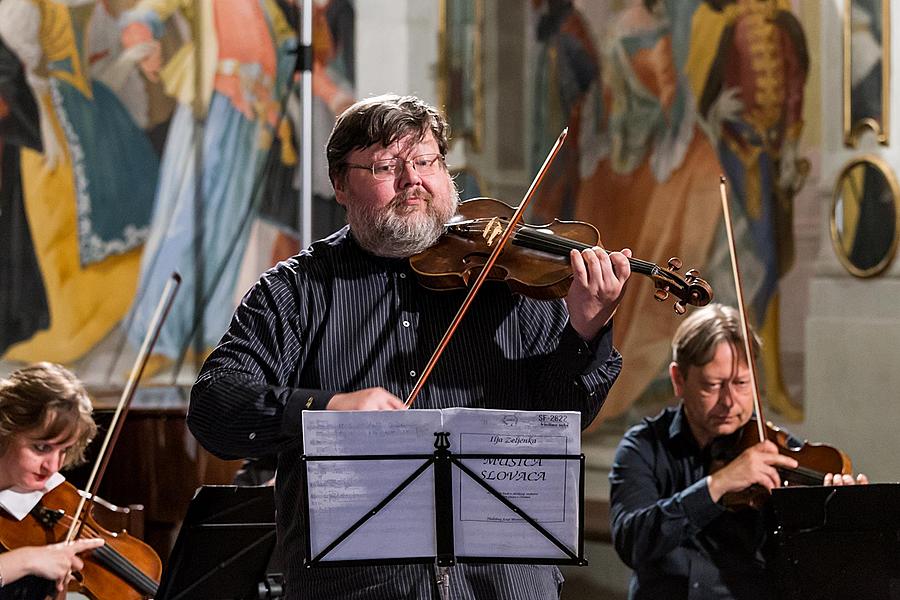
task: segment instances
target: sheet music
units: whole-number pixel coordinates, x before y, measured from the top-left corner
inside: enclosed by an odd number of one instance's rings
[[[394,455],[432,455],[436,431],[450,431],[451,453],[491,453],[488,459],[464,459],[463,463],[577,554],[579,461],[503,456],[511,454],[580,454],[580,412],[539,412],[454,408],[441,410],[377,411],[304,411],[303,416],[304,449],[307,456]],[[381,501],[424,462],[423,458],[407,460],[308,461],[311,556],[316,556]],[[453,467],[454,543],[457,557],[568,558],[564,552],[471,479]],[[436,552],[434,482],[431,466],[417,480],[321,560],[369,560],[434,556]]]
[[[458,454],[489,453],[494,457],[461,461],[484,481],[535,520],[576,554],[578,547],[578,491],[579,461],[538,458],[503,458],[509,454],[541,454],[580,455],[580,412],[545,412],[452,408],[443,410],[444,428],[451,432],[451,451]],[[567,558],[564,552],[460,470],[454,469],[454,542],[457,556]]]
[[[373,508],[422,464],[424,459],[309,462],[307,466],[309,495],[311,553],[314,558],[333,541]],[[434,451],[434,432],[441,429],[441,416],[439,410],[413,410],[409,411],[303,411],[304,450],[307,456],[387,455],[392,454],[431,455]],[[429,468],[401,494],[331,552],[324,560],[355,560],[375,558],[392,558],[433,555],[436,541],[433,525],[434,505],[433,470]]]

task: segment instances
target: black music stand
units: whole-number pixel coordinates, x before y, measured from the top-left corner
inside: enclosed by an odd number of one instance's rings
[[[201,486],[191,501],[159,588],[156,600],[186,600],[200,598],[207,600],[241,600],[259,597],[258,583],[265,580],[266,568],[276,543],[274,489],[269,486],[248,487],[230,486]]]
[[[770,580],[776,597],[783,599],[824,600],[844,600],[848,598],[900,600],[900,483],[857,486],[779,488],[774,490],[766,509],[766,522],[769,535],[764,551]]]
[[[584,454],[501,454],[507,458],[539,458],[544,460],[579,461],[578,500],[578,532],[576,548],[570,548],[519,507],[490,485],[481,480],[462,460],[496,458],[499,453],[476,453],[454,454],[450,451],[450,432],[435,432],[435,452],[431,455],[380,455],[302,456],[302,461],[383,461],[419,459],[424,461],[417,469],[382,500],[317,554],[313,555],[309,527],[305,532],[306,549],[304,563],[305,568],[354,565],[435,564],[440,599],[449,599],[449,568],[459,563],[503,563],[569,565],[587,566],[583,546],[584,500]],[[459,469],[463,476],[473,481],[553,544],[566,557],[554,558],[541,557],[457,556],[454,543],[453,522],[453,496],[452,473],[453,467]],[[433,555],[402,558],[350,560],[329,560],[327,555],[390,503],[429,468],[433,468],[435,505],[434,522],[436,547]],[[306,524],[310,523],[308,480],[303,497],[303,508]]]

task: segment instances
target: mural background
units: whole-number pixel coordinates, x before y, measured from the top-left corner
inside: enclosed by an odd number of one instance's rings
[[[366,4],[345,0],[314,2],[314,147],[322,148],[334,117],[360,93],[415,92],[433,101],[442,84],[453,127],[461,133],[449,160],[465,187],[515,203],[561,128],[570,127],[570,139],[536,201],[532,222],[572,217],[596,224],[608,248],[631,247],[636,256],[662,265],[676,255],[712,283],[718,300],[734,302],[717,190],[718,173],[727,174],[739,234],[740,258],[755,323],[765,336],[765,385],[774,410],[789,419],[801,418],[803,325],[819,209],[805,181],[817,176],[818,66],[810,60],[808,27],[819,28],[816,3],[676,0],[437,2],[406,7],[419,39],[435,38],[414,56],[384,54],[385,72],[363,74],[369,85],[358,87],[359,39],[396,42],[397,33]],[[176,267],[187,281],[151,365],[159,381],[191,382],[194,367],[218,340],[238,299],[264,268],[297,251],[297,98],[289,95],[298,12],[291,1],[66,0],[0,0],[0,140],[4,165],[0,182],[0,352],[5,370],[22,361],[49,359],[71,364],[91,381],[112,385],[121,382],[162,284]],[[652,299],[652,284],[635,278],[616,320],[616,339],[628,365],[603,411],[603,419],[628,422],[668,401],[668,341],[679,319]],[[322,152],[313,152],[314,234],[322,237],[344,222],[331,197]],[[438,25],[442,18],[446,43],[461,55],[442,75]],[[428,74],[396,86],[419,67]],[[276,120],[284,103],[289,118]]]
[[[296,178],[299,107],[294,77],[298,9],[292,2],[269,0],[153,0],[127,1],[59,0],[1,0],[0,5],[0,122],[4,155],[2,180],[4,261],[0,275],[7,284],[0,298],[0,356],[9,363],[50,360],[80,367],[90,381],[119,382],[143,336],[162,289],[172,270],[182,273],[184,283],[154,351],[150,371],[185,378],[223,333],[237,300],[262,270],[297,251],[299,187]],[[350,0],[327,0],[314,3],[314,143],[322,147],[335,115],[353,101],[354,9]],[[321,236],[340,225],[322,167],[313,189],[317,199],[316,232]]]

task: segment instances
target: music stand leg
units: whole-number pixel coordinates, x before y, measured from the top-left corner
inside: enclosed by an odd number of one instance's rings
[[[442,600],[450,600],[450,566],[442,566],[436,565],[436,581],[440,598]]]

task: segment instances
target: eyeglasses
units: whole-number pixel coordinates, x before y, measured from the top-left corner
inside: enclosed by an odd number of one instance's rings
[[[371,171],[375,179],[383,181],[392,180],[399,176],[407,163],[411,164],[416,172],[422,176],[429,176],[435,174],[443,164],[443,157],[439,154],[422,154],[407,160],[397,157],[375,161],[370,166],[350,163],[346,163],[347,167],[367,170]]]

